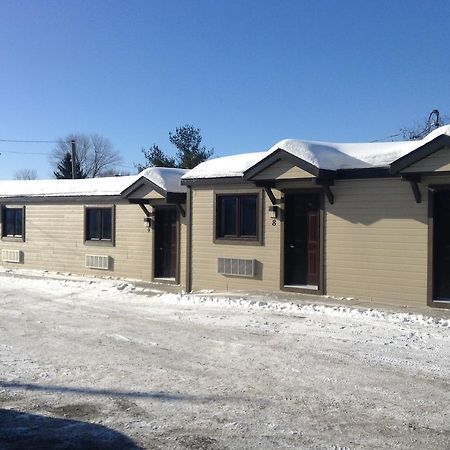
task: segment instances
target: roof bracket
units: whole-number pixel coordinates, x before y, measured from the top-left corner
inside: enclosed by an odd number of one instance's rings
[[[273,206],[274,204],[274,207],[277,203],[277,200],[271,188],[271,187],[266,186],[265,185],[264,190],[269,198]]]
[[[143,203],[138,203],[140,207],[146,216],[147,217],[151,217],[151,213]]]
[[[330,204],[334,204],[334,195],[332,191],[331,190],[330,186],[334,185],[334,177],[327,173],[325,174],[314,179],[313,178],[313,183],[319,186],[322,186],[329,202]]]
[[[410,180],[410,182],[415,199],[416,203],[421,203],[421,193],[418,184],[418,182],[413,180]]]
[[[421,192],[418,183],[421,182],[421,176],[419,175],[410,175],[406,176],[403,176],[402,179],[409,182],[411,186],[416,203],[421,203]]]
[[[330,204],[333,205],[334,203],[334,195],[329,185],[324,185],[325,193]]]
[[[182,205],[180,203],[176,203],[175,205],[180,213],[182,217],[185,217],[186,216],[186,212]]]

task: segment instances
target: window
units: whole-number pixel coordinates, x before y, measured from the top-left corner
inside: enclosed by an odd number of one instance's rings
[[[113,242],[113,207],[88,207],[85,211],[85,241]]]
[[[257,236],[258,194],[244,194],[242,195],[217,195],[216,208],[216,237],[220,238],[243,239],[256,240]]]
[[[17,238],[24,239],[24,207],[17,208],[13,207],[2,207],[2,237],[13,238]]]

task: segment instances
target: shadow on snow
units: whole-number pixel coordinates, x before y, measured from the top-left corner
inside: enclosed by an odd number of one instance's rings
[[[31,449],[35,450],[40,449],[82,450],[137,450],[141,448],[126,436],[114,430],[104,426],[76,420],[61,419],[34,414],[30,414],[12,410],[0,409],[0,448],[7,450]]]

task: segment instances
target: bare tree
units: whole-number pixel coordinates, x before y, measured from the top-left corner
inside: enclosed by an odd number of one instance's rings
[[[111,169],[107,169],[109,170],[102,171],[99,177],[112,177],[125,176],[129,176],[133,174],[129,171],[127,170]]]
[[[450,123],[450,117],[446,116],[441,116],[438,110],[434,109],[429,115],[428,117],[423,119],[420,123],[416,123],[414,126],[402,128],[399,132],[404,140],[418,140],[422,139],[433,130],[443,125]]]
[[[94,134],[88,135],[79,133],[77,134],[70,134],[63,139],[59,139],[58,143],[51,153],[50,160],[51,165],[56,168],[68,153],[71,154],[71,142],[73,139],[76,143],[76,156],[81,170],[86,174],[88,178],[92,178],[102,176],[103,172],[117,171],[116,167],[123,161],[118,151],[114,150],[110,140],[98,134]]]
[[[37,173],[35,169],[31,169],[27,168],[26,169],[22,169],[17,171],[15,174],[15,179],[18,180],[34,180],[38,178]]]

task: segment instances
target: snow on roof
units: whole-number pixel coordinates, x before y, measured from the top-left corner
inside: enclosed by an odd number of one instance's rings
[[[151,167],[142,171],[138,175],[128,176],[76,179],[22,180],[0,180],[0,198],[29,197],[68,197],[91,196],[119,196],[127,188],[143,176],[167,192],[183,192],[187,189],[180,182],[181,176],[188,170],[181,169],[163,168]]]
[[[254,152],[252,153],[248,153],[222,157],[211,159],[204,162],[189,171],[181,178],[186,179],[208,178],[233,177],[242,177],[244,172],[262,159],[267,156],[268,152]]]
[[[306,141],[291,139],[285,139],[275,144],[266,152],[251,153],[224,157],[206,161],[187,173],[182,179],[233,177],[241,177],[245,171],[275,151],[281,149],[319,168],[331,170],[379,167],[387,167],[393,162],[441,135],[450,135],[450,124],[436,129],[421,140],[413,141],[380,142],[368,143],[341,143]]]
[[[139,173],[139,177],[144,177],[160,187],[165,191],[168,192],[180,193],[187,192],[187,187],[181,185],[181,178],[184,174],[188,172],[188,169],[168,168],[155,167],[151,167],[146,169]]]

